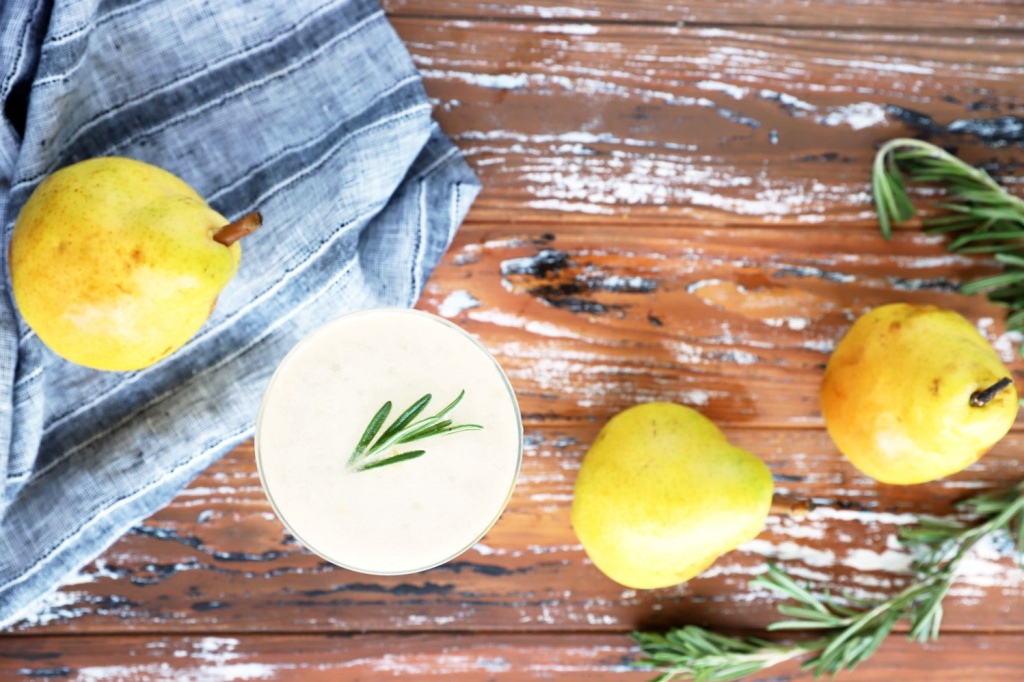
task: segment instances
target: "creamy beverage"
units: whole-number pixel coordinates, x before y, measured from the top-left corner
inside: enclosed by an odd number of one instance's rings
[[[480,539],[498,518],[510,498],[519,469],[522,449],[522,427],[515,395],[502,370],[486,350],[459,327],[439,317],[413,310],[379,309],[349,314],[328,323],[297,344],[274,373],[263,399],[256,431],[256,457],[262,484],[279,518],[304,545],[327,560],[349,569],[373,574],[401,574],[427,569],[456,557]],[[412,439],[404,441],[391,426],[419,401],[420,411],[396,431]]]

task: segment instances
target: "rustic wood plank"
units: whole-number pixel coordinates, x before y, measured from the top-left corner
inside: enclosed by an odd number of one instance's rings
[[[1014,336],[1003,332],[1003,310],[980,296],[965,297],[956,290],[961,282],[995,270],[991,260],[946,254],[941,239],[908,232],[887,243],[874,231],[851,230],[824,224],[809,231],[675,227],[659,229],[636,222],[630,229],[597,225],[557,228],[511,229],[501,225],[474,225],[464,229],[429,284],[420,305],[450,317],[483,340],[513,379],[525,415],[602,421],[631,403],[667,399],[698,407],[721,424],[822,426],[816,395],[828,354],[856,316],[886,302],[930,303],[956,309],[978,324],[1018,374],[1024,366],[1014,350]]]
[[[910,34],[902,32],[699,28],[615,25],[595,26],[593,31],[556,31],[546,22],[441,21],[396,17],[394,23],[423,75],[443,128],[456,140],[485,185],[469,220],[496,221],[524,219],[622,222],[650,220],[813,227],[830,223],[874,224],[867,178],[875,144],[897,136],[920,135],[957,147],[964,158],[1012,181],[1021,174],[1018,151],[1024,125],[1021,115],[1024,38],[1018,34]]]
[[[1002,486],[1023,477],[1017,455],[1024,446],[1024,435],[1012,434],[970,470],[940,482],[914,487],[881,486],[857,474],[838,456],[822,430],[729,429],[729,439],[766,459],[781,491],[814,499],[822,505],[803,521],[771,516],[762,536],[722,559],[701,577],[679,587],[648,591],[627,590],[611,582],[591,566],[569,526],[569,506],[578,465],[600,423],[527,424],[528,445],[518,485],[508,510],[482,542],[452,563],[420,574],[383,578],[356,574],[328,565],[299,546],[274,517],[259,485],[250,445],[241,447],[205,472],[170,505],[125,537],[52,597],[38,615],[14,627],[13,633],[57,633],[298,631],[622,631],[637,627],[662,627],[691,622],[741,628],[759,628],[774,619],[774,597],[746,584],[771,559],[820,588],[847,589],[864,596],[883,596],[903,586],[910,557],[895,544],[894,533],[921,513],[948,514],[952,502],[980,489]],[[987,543],[971,558],[951,594],[945,622],[950,629],[1018,630],[1024,626],[1024,613],[1012,607],[1024,594],[1024,573],[1014,568],[1007,543]]]
[[[61,637],[10,637],[0,640],[0,679],[54,678],[74,682],[134,682],[138,680],[189,680],[205,682],[228,680],[315,681],[348,682],[397,678],[463,681],[544,679],[629,682],[652,679],[653,674],[629,665],[638,654],[624,635],[564,634],[557,636],[500,634],[490,635],[453,634],[401,636],[376,634],[339,636],[285,635]],[[989,680],[1017,680],[1024,658],[1017,635],[968,635],[944,634],[938,642],[921,646],[895,636],[885,642],[876,656],[852,672],[843,672],[842,679],[851,682],[886,682],[895,679],[959,682],[964,679]],[[807,682],[814,679],[794,662],[769,669],[755,678]]]
[[[540,19],[581,23],[578,33],[588,31],[590,22],[654,23],[678,25],[707,23],[721,25],[811,26],[843,28],[875,27],[913,30],[944,29],[948,30],[981,29],[1013,30],[1024,27],[1024,6],[1017,0],[945,0],[941,3],[929,0],[818,0],[811,2],[796,0],[770,0],[756,5],[740,0],[700,0],[679,5],[649,0],[587,0],[572,3],[556,0],[536,0],[530,3],[500,3],[477,0],[384,0],[383,6],[393,16],[479,17],[494,18],[498,17]]]
[[[625,636],[591,635],[568,635],[554,639],[538,635],[478,637],[457,634],[437,636],[405,636],[355,635],[343,636],[201,636],[14,638],[0,639],[0,679],[18,675],[94,682],[133,682],[137,680],[248,680],[349,681],[390,678],[465,680],[495,679],[514,674],[515,679],[624,680],[646,680],[652,675],[634,670],[626,663],[631,653]]]

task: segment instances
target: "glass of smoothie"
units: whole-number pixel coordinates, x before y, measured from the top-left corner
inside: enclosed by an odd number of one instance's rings
[[[275,513],[292,534],[310,550],[338,566],[365,573],[387,575],[417,572],[445,563],[471,547],[493,526],[511,498],[522,458],[523,430],[517,400],[507,377],[490,353],[459,326],[434,315],[416,310],[381,308],[344,315],[315,330],[290,351],[273,374],[263,398],[256,427],[255,450],[260,479]]]

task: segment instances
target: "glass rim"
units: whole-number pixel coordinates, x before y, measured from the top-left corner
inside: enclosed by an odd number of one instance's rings
[[[524,430],[521,412],[516,394],[506,373],[492,353],[467,331],[457,324],[436,314],[412,308],[385,306],[347,312],[330,319],[309,332],[294,344],[279,362],[267,383],[261,398],[254,433],[254,454],[261,487],[277,518],[294,538],[314,554],[341,568],[368,575],[406,575],[422,572],[449,562],[466,552],[476,544],[490,531],[507,508],[516,487],[523,459],[524,441]],[[517,443],[516,461],[505,497],[494,515],[473,539],[445,558],[415,568],[392,571],[370,570],[343,562],[307,542],[286,518],[275,501],[264,474],[260,446],[260,434],[266,408],[268,396],[287,363],[314,339],[331,330],[335,326],[349,321],[353,318],[374,314],[394,314],[416,316],[441,324],[455,331],[474,345],[491,363],[505,387],[511,400],[516,423]]]

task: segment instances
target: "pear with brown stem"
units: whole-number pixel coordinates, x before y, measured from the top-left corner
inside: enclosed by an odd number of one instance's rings
[[[8,255],[13,297],[27,324],[51,350],[70,361],[100,370],[135,370],[154,364],[187,343],[208,319],[220,293],[235,275],[242,257],[239,239],[261,226],[260,213],[251,213],[231,223],[207,205],[201,196],[178,177],[155,166],[127,158],[105,157],[82,161],[57,171],[42,181],[21,210],[14,227]]]
[[[828,432],[838,448],[855,467],[877,481],[892,484],[918,484],[957,473],[980,458],[1011,429],[1018,411],[1018,396],[1011,375],[992,346],[970,322],[956,312],[930,305],[895,303],[876,308],[858,318],[831,355],[820,390],[821,407]]]

